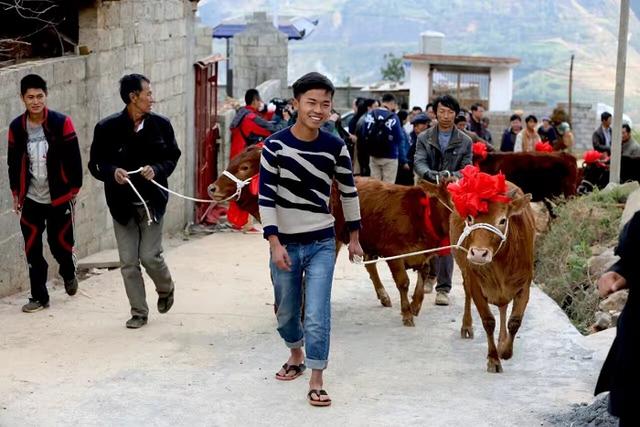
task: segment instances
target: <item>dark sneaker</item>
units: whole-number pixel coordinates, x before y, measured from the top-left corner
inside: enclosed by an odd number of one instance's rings
[[[66,280],[64,281],[64,285],[66,292],[69,296],[71,296],[75,295],[78,289],[78,281],[76,277],[75,277],[71,280]]]
[[[43,310],[44,309],[49,307],[49,302],[43,304],[38,301],[31,298],[30,298],[28,303],[26,304],[22,307],[22,311],[26,313],[32,313]]]
[[[134,315],[133,317],[126,322],[126,327],[130,329],[137,329],[147,324],[147,317],[145,317]]]
[[[171,308],[174,302],[174,293],[175,287],[164,297],[159,297],[158,299],[157,306],[159,313],[163,314],[168,312]]]

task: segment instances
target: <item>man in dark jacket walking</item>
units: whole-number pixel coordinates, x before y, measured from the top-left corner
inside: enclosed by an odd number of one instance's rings
[[[593,134],[592,138],[593,148],[597,151],[606,153],[610,155],[611,150],[612,128],[611,130],[612,115],[606,111],[601,114],[601,124],[596,130]]]
[[[434,100],[434,107],[436,114],[437,125],[423,132],[418,136],[414,161],[414,170],[418,176],[428,181],[437,182],[441,179],[453,176],[460,177],[460,170],[466,166],[472,164],[472,142],[470,138],[454,126],[454,120],[460,111],[459,105],[456,99],[448,95],[444,95]],[[448,295],[451,288],[451,281],[453,270],[453,259],[451,255],[439,257],[433,257],[431,265],[431,276],[437,270],[436,305],[449,305]]]
[[[148,312],[144,283],[140,268],[140,262],[154,282],[158,296],[157,308],[160,313],[167,313],[174,302],[174,285],[171,275],[162,255],[162,225],[169,194],[153,184],[151,179],[166,187],[168,178],[174,170],[181,153],[177,145],[171,123],[166,117],[150,112],[154,102],[149,79],[139,74],[129,74],[120,79],[120,96],[126,105],[125,109],[102,120],[96,125],[90,155],[89,169],[94,177],[104,182],[106,199],[114,222],[114,228],[121,264],[121,271],[131,307],[132,318],[125,325],[133,330],[147,324]],[[129,179],[144,200],[139,198],[128,184]],[[147,217],[145,206],[149,208],[151,218]],[[139,168],[141,173],[129,174]]]
[[[402,168],[398,171],[398,175],[396,179],[396,184],[411,186],[415,184],[414,169],[414,160],[416,149],[418,135],[427,129],[431,121],[425,113],[417,113],[411,121],[412,129],[409,135],[409,147],[407,151],[407,163],[409,166],[409,171]]]
[[[620,259],[610,270],[601,276],[597,283],[600,294],[603,298],[621,289],[628,288],[629,292],[626,304],[618,320],[616,336],[600,374],[596,388],[595,395],[605,391],[610,391],[609,400],[609,413],[620,418],[620,426],[634,426],[640,424],[640,414],[637,408],[638,385],[637,381],[640,376],[640,366],[638,362],[640,355],[638,344],[640,337],[640,308],[638,304],[638,287],[640,283],[640,269],[637,262],[640,257],[640,212],[637,212],[625,226],[620,236],[616,252]]]
[[[47,86],[45,80],[33,73],[21,79],[21,98],[26,108],[26,112],[11,122],[8,134],[8,169],[10,186],[13,196],[13,209],[20,217],[20,224],[25,243],[25,251],[28,264],[31,289],[31,299],[21,310],[30,313],[49,307],[49,296],[46,286],[48,265],[43,255],[42,235],[46,228],[50,250],[59,265],[59,274],[63,277],[65,289],[68,295],[75,295],[78,287],[73,249],[74,243],[74,200],[82,184],[82,166],[78,139],[70,118],[61,113],[47,109]]]

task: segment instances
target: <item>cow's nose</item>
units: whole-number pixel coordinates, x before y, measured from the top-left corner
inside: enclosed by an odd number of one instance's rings
[[[213,200],[214,196],[214,195],[218,190],[217,186],[214,184],[210,184],[207,189],[208,194]]]
[[[467,259],[471,262],[477,264],[486,264],[492,262],[492,251],[486,248],[471,247],[468,252]]]

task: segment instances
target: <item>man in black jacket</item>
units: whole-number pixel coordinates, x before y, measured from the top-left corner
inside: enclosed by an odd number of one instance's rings
[[[592,137],[593,148],[598,151],[606,153],[610,155],[611,150],[612,128],[611,130],[612,115],[606,111],[601,114],[601,126],[599,126],[593,134]]]
[[[90,155],[89,169],[94,177],[104,182],[106,199],[114,222],[114,228],[121,264],[121,271],[131,307],[132,318],[125,325],[133,330],[147,324],[148,310],[144,284],[140,268],[140,262],[153,281],[159,296],[157,306],[159,313],[167,313],[174,302],[174,285],[171,275],[162,255],[162,221],[169,195],[153,184],[151,179],[166,187],[168,178],[174,170],[181,153],[177,145],[171,123],[166,117],[150,112],[154,102],[149,79],[139,74],[129,74],[120,79],[120,96],[126,105],[125,109],[102,120],[96,125]],[[139,198],[128,184],[129,179],[144,200]],[[149,208],[151,218],[148,218],[145,206]],[[140,173],[129,173],[140,168]]]
[[[22,308],[23,312],[32,313],[49,307],[49,296],[46,286],[48,265],[43,255],[42,235],[46,228],[51,252],[60,266],[59,271],[68,295],[75,295],[78,287],[75,260],[73,252],[74,240],[73,218],[74,214],[74,200],[82,184],[82,166],[78,139],[70,118],[61,113],[47,109],[47,84],[39,75],[31,74],[21,79],[21,98],[26,108],[25,112],[11,122],[8,134],[8,169],[10,186],[13,196],[13,209],[20,217],[20,224],[24,239],[31,287],[31,299]]]
[[[640,257],[640,212],[637,212],[625,226],[621,234],[615,253],[620,257],[619,261],[600,277],[597,284],[601,296],[605,297],[612,293],[625,288],[629,289],[628,299],[618,320],[616,336],[600,374],[595,392],[597,394],[609,390],[609,412],[620,418],[620,426],[637,426],[640,422],[640,415],[637,408],[638,386],[637,382],[640,377],[640,369],[638,362],[640,355],[638,344],[640,340],[640,308],[638,304],[637,289],[640,283],[640,269],[637,262]]]

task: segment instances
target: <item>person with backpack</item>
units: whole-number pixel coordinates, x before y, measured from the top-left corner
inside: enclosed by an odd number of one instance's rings
[[[276,122],[272,120],[274,116],[275,108],[270,109],[266,107],[257,89],[248,89],[245,94],[245,101],[246,105],[238,110],[230,125],[231,135],[230,159],[232,159],[240,153],[248,146],[257,144],[273,133],[287,126],[287,121]]]
[[[364,102],[362,112],[359,111],[354,117],[358,117],[354,127],[354,131],[356,136],[356,146],[355,150],[356,154],[356,158],[354,164],[354,169],[357,175],[364,176],[370,176],[370,158],[364,139],[364,134],[363,130],[365,126],[365,120],[368,113],[379,107],[378,101],[368,97]]]
[[[370,176],[385,182],[395,183],[399,163],[405,170],[409,168],[406,158],[405,146],[404,142],[406,137],[400,120],[394,112],[397,108],[397,100],[393,94],[388,93],[382,96],[382,106],[369,112],[365,117],[365,123],[362,129],[363,141],[369,155]]]

